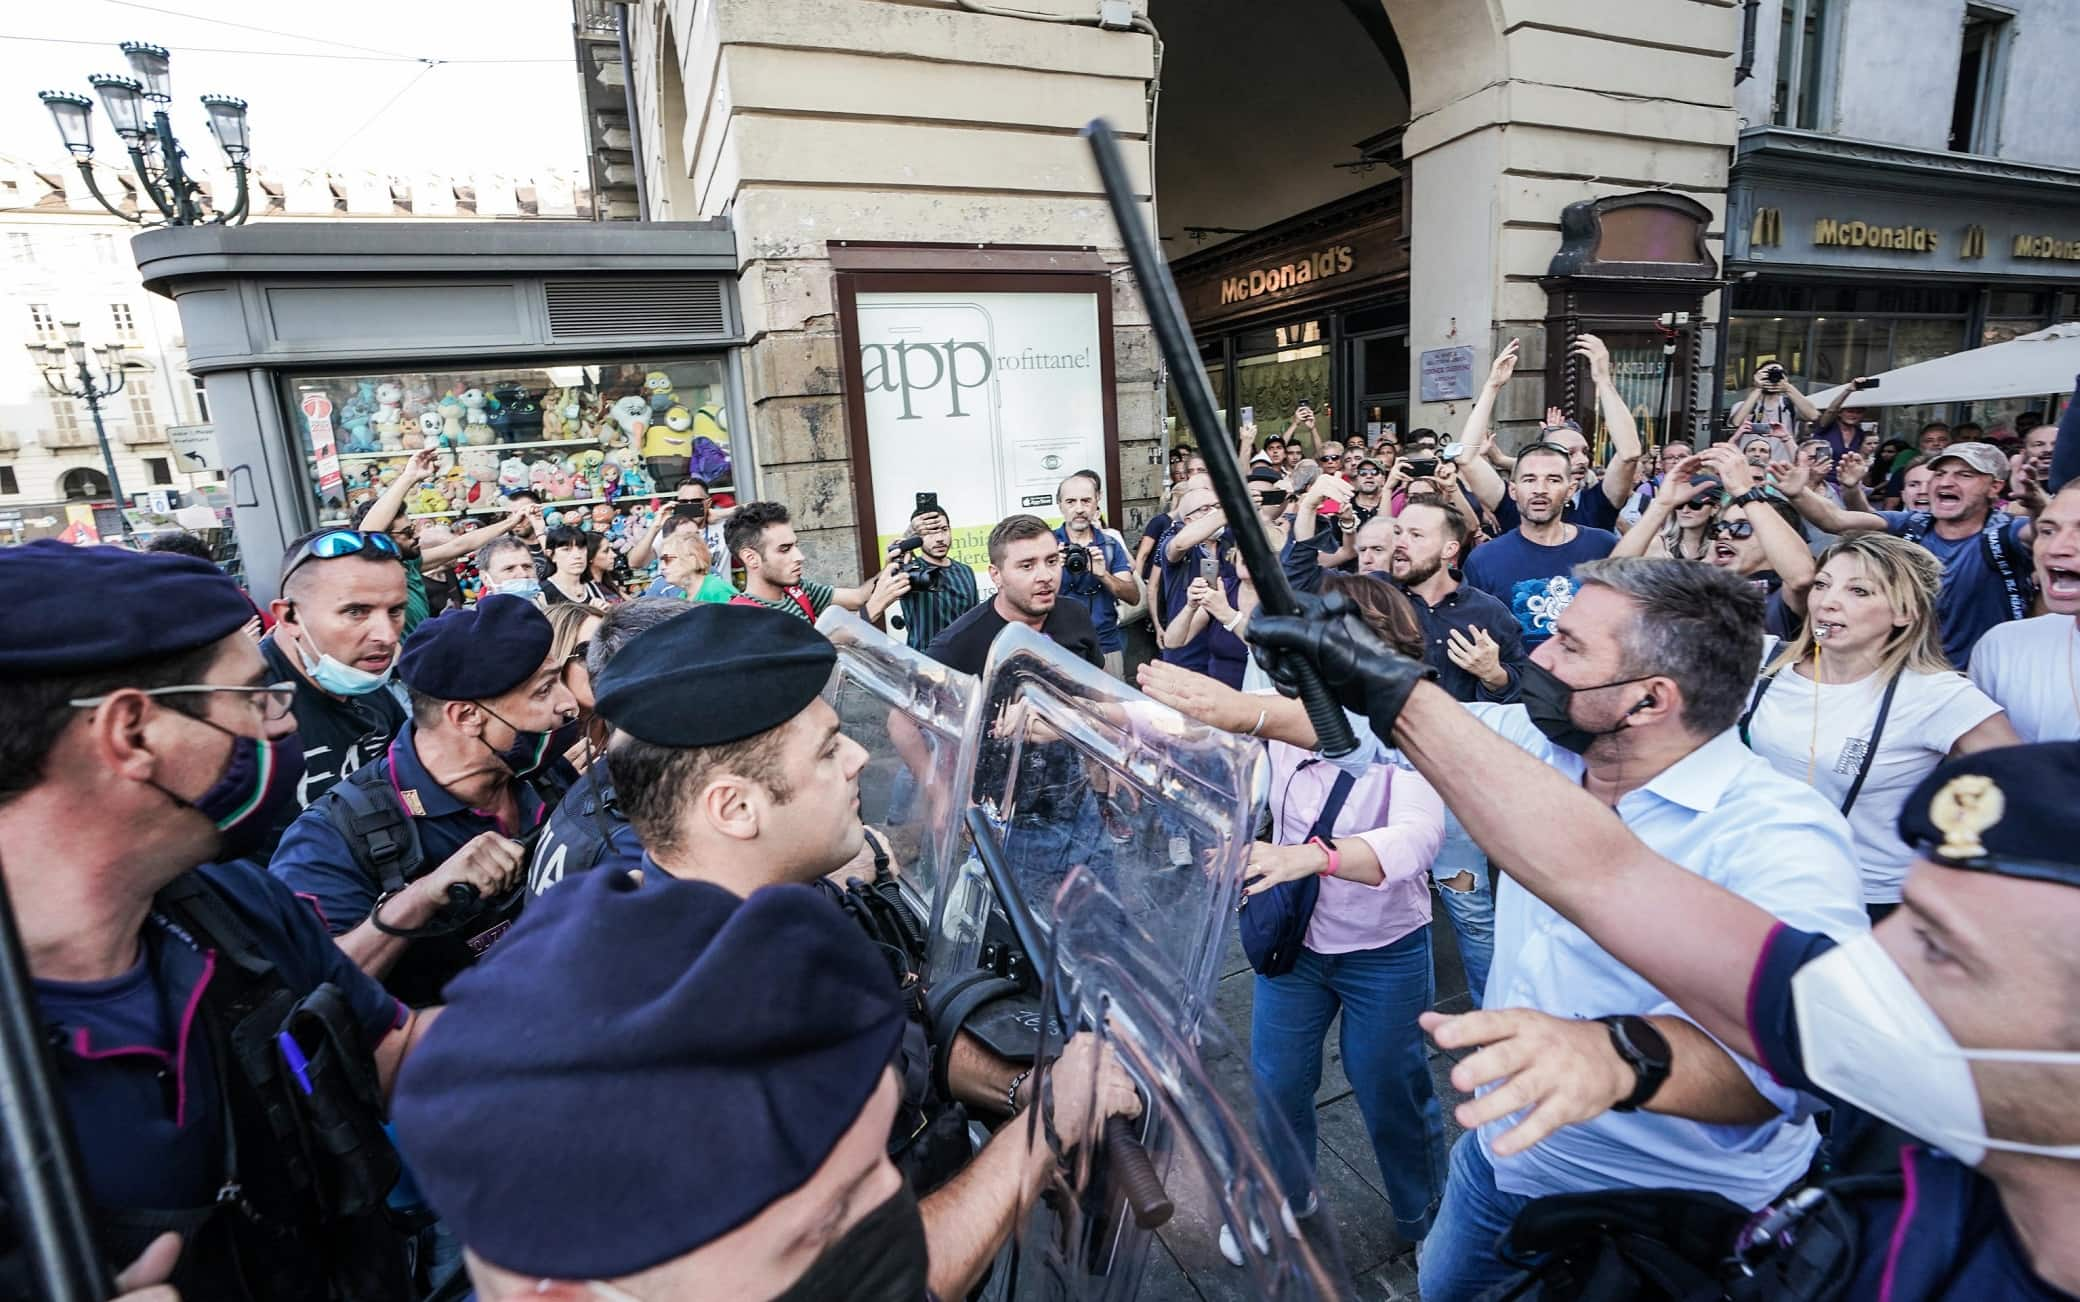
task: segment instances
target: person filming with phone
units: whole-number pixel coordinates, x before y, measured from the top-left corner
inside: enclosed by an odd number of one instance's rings
[[[907,536],[891,545],[890,554],[910,581],[908,589],[900,598],[900,613],[891,616],[891,627],[899,627],[909,647],[924,651],[940,633],[978,604],[979,588],[974,568],[952,558],[951,524],[934,491],[917,493]]]

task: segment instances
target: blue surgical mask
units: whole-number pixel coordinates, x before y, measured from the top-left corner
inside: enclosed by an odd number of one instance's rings
[[[506,581],[493,587],[491,591],[497,595],[512,595],[527,600],[534,600],[540,597],[543,590],[538,578],[525,578]]]
[[[390,664],[380,673],[363,670],[340,662],[327,653],[320,652],[314,658],[305,644],[314,646],[307,632],[299,630],[301,636],[294,645],[304,672],[317,687],[333,695],[345,697],[364,695],[383,687],[389,680],[394,670],[397,657],[394,652]]]

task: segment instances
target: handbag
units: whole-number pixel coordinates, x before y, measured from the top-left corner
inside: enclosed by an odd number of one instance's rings
[[[1290,972],[1297,960],[1319,895],[1320,881],[1317,874],[1296,881],[1280,883],[1245,900],[1238,919],[1241,942],[1252,968],[1262,976],[1279,976]],[[1311,827],[1308,838],[1332,839],[1333,827],[1356,781],[1350,772],[1339,772],[1323,805]],[[1390,791],[1393,766],[1387,766]],[[1302,767],[1319,761],[1310,758]]]

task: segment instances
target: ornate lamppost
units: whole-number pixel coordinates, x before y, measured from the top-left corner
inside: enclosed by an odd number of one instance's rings
[[[131,536],[127,505],[102,412],[102,403],[126,387],[121,342],[90,348],[83,338],[79,321],[61,322],[66,342],[45,345],[46,359],[42,366],[44,380],[55,395],[85,401],[94,425],[108,481],[125,537]],[[91,350],[101,367],[98,376],[88,358]]]
[[[39,93],[94,197],[111,213],[138,225],[238,224],[248,215],[249,181],[247,162],[250,146],[246,119],[247,101],[223,94],[199,97],[208,115],[209,128],[232,166],[237,186],[235,203],[228,209],[203,204],[201,187],[183,164],[187,156],[174,135],[167,106],[171,103],[169,53],[163,46],[128,41],[120,44],[134,75],[95,74],[89,78],[116,133],[125,146],[140,189],[160,215],[153,221],[141,205],[136,215],[125,211],[100,191],[93,168],[92,99],[66,90]]]

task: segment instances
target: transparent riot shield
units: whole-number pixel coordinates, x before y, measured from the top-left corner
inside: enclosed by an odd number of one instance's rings
[[[823,696],[839,714],[844,733],[868,750],[869,758],[860,778],[861,819],[888,839],[894,869],[919,919],[931,919],[955,859],[956,791],[962,741],[976,726],[980,705],[977,681],[894,640],[852,613],[832,605],[816,624],[837,649],[838,663]]]
[[[1143,1099],[1144,1115],[1132,1128],[1167,1193],[1142,1197],[1099,1134],[1047,1136],[1063,1157],[992,1283],[1010,1299],[1121,1299],[1134,1297],[1160,1234],[1173,1258],[1199,1269],[1219,1270],[1221,1227],[1243,1256],[1252,1296],[1327,1299],[1349,1294],[1326,1216],[1296,1221],[1283,1209],[1309,1206],[1306,1170],[1285,1122],[1256,1098],[1246,1059],[1212,1011],[1214,991],[1268,772],[1260,747],[1155,703],[1021,625],[999,634],[982,677],[977,725],[963,745],[959,792],[982,817],[957,823],[948,837],[960,849],[959,868],[945,879],[932,940],[932,980],[944,983],[979,967],[1026,988],[1030,997],[993,1002],[964,1025],[986,1048],[1022,1062],[1050,1058],[1080,1029],[1103,1037]],[[1015,901],[1008,911],[976,849],[976,835],[987,835],[998,878]],[[1057,1098],[1050,1116],[1089,1115]]]

